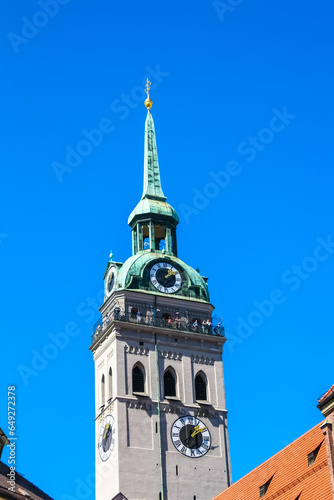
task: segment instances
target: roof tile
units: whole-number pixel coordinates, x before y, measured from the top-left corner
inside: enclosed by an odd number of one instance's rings
[[[330,478],[328,468],[327,456],[323,433],[319,424],[256,468],[217,496],[213,500],[260,500],[260,486],[267,482],[270,476],[274,476],[266,493],[261,500],[305,500],[328,500],[332,498]],[[313,464],[308,465],[308,454],[321,445],[317,456]]]
[[[321,403],[323,401],[332,394],[334,394],[334,383],[331,388],[327,391],[326,390],[325,394],[318,399],[318,403]]]

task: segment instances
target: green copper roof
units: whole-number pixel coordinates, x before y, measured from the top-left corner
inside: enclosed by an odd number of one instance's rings
[[[160,176],[158,158],[154,123],[150,111],[148,111],[145,126],[145,141],[144,164],[144,183],[142,199],[149,198],[157,199],[163,201],[167,200],[162,191]]]
[[[130,215],[128,221],[130,225],[136,215],[154,214],[172,217],[175,221],[179,222],[179,218],[175,209],[168,204],[162,190],[161,184],[159,167],[155,132],[153,119],[150,111],[148,111],[145,126],[145,141],[144,164],[144,182],[142,198]]]
[[[209,301],[209,296],[208,287],[202,276],[190,266],[175,256],[169,256],[168,260],[161,255],[161,253],[153,252],[141,251],[127,259],[120,269],[117,278],[117,288],[142,289],[139,283],[143,278],[143,273],[146,267],[153,265],[153,262],[165,260],[172,264],[176,264],[176,266],[184,272],[186,277],[185,282],[186,288],[184,288],[175,294],[175,296],[185,296],[184,292],[186,292],[188,298],[196,298],[194,293],[191,291],[193,286],[197,287],[202,291],[197,298],[198,299]],[[154,294],[160,294],[155,289]],[[135,285],[133,279],[137,280]]]
[[[147,214],[156,214],[168,216],[174,218],[178,223],[179,219],[178,214],[174,208],[166,202],[156,200],[146,199],[142,199],[131,213],[128,220],[128,223],[131,224],[131,222],[136,215]]]

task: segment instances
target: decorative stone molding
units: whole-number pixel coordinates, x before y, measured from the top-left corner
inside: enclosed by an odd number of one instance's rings
[[[167,352],[168,351],[159,351],[159,357],[166,358],[164,359],[178,360],[182,361],[182,353],[175,353],[177,352],[172,353],[171,351]]]
[[[111,402],[106,406],[98,417],[97,420],[99,424],[103,421],[105,416],[114,411],[114,402]]]
[[[97,419],[97,421],[100,425],[102,423],[103,419],[104,412],[100,414]]]
[[[167,413],[182,415],[186,414],[186,410],[182,407],[174,405],[168,405],[170,406],[165,406],[163,409],[164,412]]]
[[[124,350],[129,353],[131,354],[142,355],[146,355],[146,357],[149,353],[149,349],[142,346],[137,346],[125,345]]]
[[[105,363],[105,359],[103,359],[98,365],[98,369],[102,368],[103,367]]]
[[[207,410],[201,409],[199,410],[195,410],[195,416],[199,417],[210,418],[218,418],[218,416],[219,416],[217,412],[211,410]]]
[[[197,355],[197,356],[192,355],[191,357],[191,361],[194,363],[210,365],[214,365],[214,359],[212,358],[201,356],[201,357]]]
[[[111,349],[109,353],[107,355],[107,360],[109,360],[114,354],[114,349]]]
[[[134,401],[129,401],[125,404],[127,408],[131,408],[145,410],[151,410],[152,406],[150,402]]]

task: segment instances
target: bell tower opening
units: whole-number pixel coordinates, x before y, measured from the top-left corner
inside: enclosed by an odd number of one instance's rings
[[[155,245],[155,249],[164,252],[166,251],[166,231],[164,227],[160,225],[155,225],[154,228]]]
[[[173,220],[169,217],[160,216],[158,221],[156,221],[157,217],[155,216],[151,218],[149,213],[143,213],[141,218],[136,214],[134,220],[130,214],[129,223],[132,227],[132,245],[133,255],[135,255],[139,252],[148,250],[165,253],[177,256],[176,227],[177,222],[179,221]]]
[[[146,225],[144,225],[142,229],[143,246],[143,250],[149,250],[150,248],[150,240],[149,227]]]

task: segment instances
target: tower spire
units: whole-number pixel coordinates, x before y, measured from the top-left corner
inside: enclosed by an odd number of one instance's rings
[[[145,89],[147,94],[147,98],[144,103],[148,111],[145,126],[145,141],[144,164],[144,183],[142,199],[155,199],[161,201],[167,200],[163,193],[161,185],[159,166],[158,159],[156,140],[154,124],[150,110],[153,103],[149,96],[149,92],[151,83],[148,78]]]

